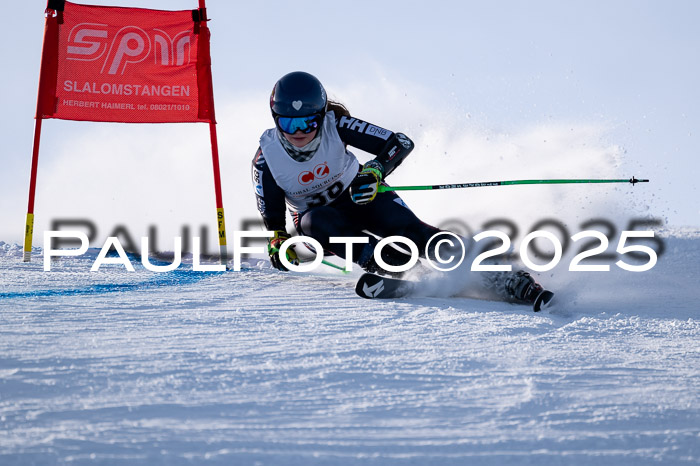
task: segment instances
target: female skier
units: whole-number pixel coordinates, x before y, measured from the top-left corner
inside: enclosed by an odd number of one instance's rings
[[[268,230],[275,233],[267,244],[271,263],[277,269],[286,270],[279,257],[280,245],[291,236],[286,231],[285,203],[289,209],[297,232],[317,240],[327,252],[346,259],[346,244],[329,242],[331,237],[367,237],[369,242],[352,244],[352,260],[368,272],[385,273],[375,261],[374,252],[379,238],[397,235],[411,240],[423,255],[430,238],[441,230],[420,221],[395,192],[378,192],[379,184],[395,170],[414,148],[414,144],[406,135],[388,130],[351,116],[345,107],[335,102],[329,102],[324,88],[318,79],[307,73],[298,71],[285,75],[275,84],[269,101],[275,127],[264,132],[253,161],[252,174],[258,209]],[[527,273],[510,274],[507,296],[522,301],[532,302],[542,288]],[[388,265],[404,265],[409,257],[393,248],[382,248],[382,258]],[[354,154],[346,149],[349,145],[376,156],[361,166]],[[289,263],[299,263],[294,248],[286,250]]]

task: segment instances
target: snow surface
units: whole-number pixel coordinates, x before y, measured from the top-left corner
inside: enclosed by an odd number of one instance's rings
[[[329,269],[305,274],[280,273],[254,258],[242,272],[198,273],[185,266],[170,273],[152,273],[135,262],[136,272],[129,273],[119,266],[104,266],[98,273],[89,271],[97,252],[53,261],[52,272],[44,272],[41,250],[36,248],[32,263],[22,263],[20,245],[0,243],[0,464],[342,464],[568,464],[698,464],[700,460],[700,290],[700,236],[694,231],[666,233],[666,252],[651,271],[635,274],[612,267],[612,272],[574,273],[559,269],[540,276],[540,281],[558,291],[558,307],[537,314],[523,306],[459,297],[424,297],[382,302],[359,299],[352,290],[357,273],[347,277]]]

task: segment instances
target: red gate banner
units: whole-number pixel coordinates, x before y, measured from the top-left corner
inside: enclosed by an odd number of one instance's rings
[[[134,8],[91,6],[65,2],[64,10],[60,12],[54,37],[47,30],[37,117],[91,121],[141,123],[190,122],[214,122],[213,99],[211,87],[208,27],[200,28],[199,10],[167,11]],[[47,50],[55,50],[56,57],[47,57]]]
[[[108,122],[145,123],[209,122],[221,263],[225,268],[227,259],[225,226],[213,97],[210,52],[210,35],[207,23],[205,0],[198,0],[199,8],[194,10],[172,11],[79,5],[62,0],[47,0],[46,17],[40,72],[24,245],[24,262],[31,259],[34,218],[34,210],[42,120],[48,118]]]

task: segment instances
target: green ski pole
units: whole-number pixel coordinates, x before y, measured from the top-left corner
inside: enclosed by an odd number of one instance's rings
[[[463,188],[471,188],[493,186],[524,185],[545,184],[580,184],[603,183],[630,183],[633,185],[640,182],[649,182],[649,179],[636,179],[634,176],[630,179],[551,179],[529,180],[493,181],[449,184],[428,185],[406,186],[389,186],[379,185],[378,192],[397,191],[435,190]]]

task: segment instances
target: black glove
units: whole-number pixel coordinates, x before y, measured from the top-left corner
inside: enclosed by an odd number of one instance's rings
[[[282,262],[279,255],[281,246],[283,242],[290,238],[286,231],[276,230],[273,237],[268,240],[268,252],[272,266],[279,270],[285,271],[288,270]],[[286,249],[286,255],[288,262],[294,265],[299,265],[299,260],[293,245]]]
[[[349,191],[352,201],[360,205],[366,204],[372,201],[377,196],[379,184],[383,178],[383,169],[380,163],[375,161],[370,161],[365,164],[362,169],[350,184]]]

